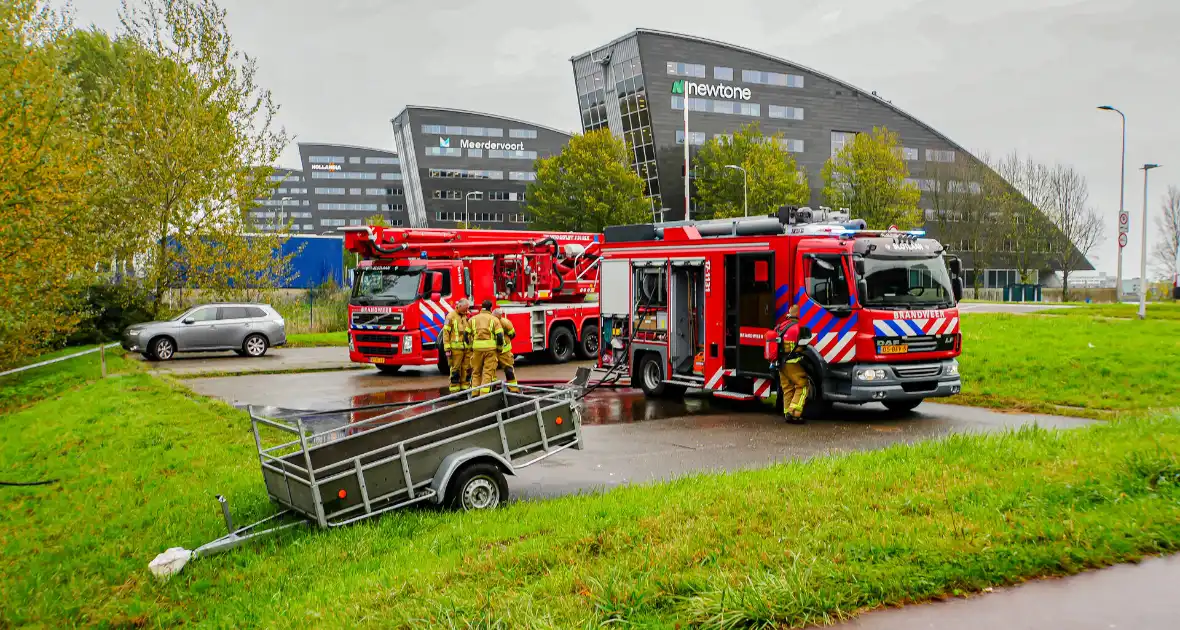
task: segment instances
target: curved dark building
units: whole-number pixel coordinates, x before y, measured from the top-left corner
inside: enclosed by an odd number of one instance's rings
[[[408,225],[400,161],[397,154],[389,150],[336,144],[300,143],[299,147],[312,218],[317,231],[321,233],[336,230],[342,227],[363,225],[371,217],[380,216],[390,225]]]
[[[857,134],[883,126],[899,134],[911,176],[923,191],[939,186],[929,173],[976,158],[945,135],[879,97],[821,72],[757,51],[702,38],[640,28],[605,45],[571,59],[584,132],[606,127],[626,141],[633,151],[633,166],[645,181],[647,194],[660,206],[668,209],[666,219],[684,218],[684,102],[688,97],[690,152],[715,136],[731,134],[745,125],[756,121],[767,136],[782,133],[782,142],[808,174],[813,206],[822,202],[822,165]],[[1014,269],[989,269],[983,283],[988,286],[1013,283]],[[930,215],[935,211],[925,191],[920,205]],[[971,182],[951,182],[965,190],[979,189]],[[970,253],[964,253],[966,266],[971,267]]]
[[[404,179],[408,224],[415,227],[453,227],[469,218],[472,226],[490,229],[525,229],[527,221],[524,205],[527,185],[535,179],[534,161],[558,153],[569,142],[570,134],[551,128],[511,118],[448,108],[408,106],[392,120],[395,145],[404,162]]]

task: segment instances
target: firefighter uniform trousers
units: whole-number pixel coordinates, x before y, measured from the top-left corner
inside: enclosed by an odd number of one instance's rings
[[[513,324],[505,317],[499,317],[499,322],[503,330],[504,343],[498,349],[498,367],[504,370],[504,380],[508,387],[509,391],[518,392],[519,390],[518,384],[514,370],[514,355],[512,351],[512,341],[515,336],[515,332]]]
[[[497,350],[503,341],[503,330],[497,318],[486,312],[481,312],[471,318],[469,325],[472,353],[472,388],[478,390],[477,394],[485,394],[490,392],[490,386],[496,379],[497,357]]]
[[[443,329],[443,338],[444,350],[450,351],[449,365],[450,375],[449,392],[454,393],[471,387],[470,354],[468,335],[469,322],[467,316],[455,311],[451,311],[446,318]]]
[[[779,369],[779,378],[783,399],[783,412],[785,417],[801,417],[808,393],[808,383],[806,371],[800,364],[801,357],[785,360]]]

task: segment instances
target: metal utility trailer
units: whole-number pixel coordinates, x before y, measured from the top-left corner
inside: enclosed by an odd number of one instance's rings
[[[566,449],[582,449],[580,392],[589,372],[582,369],[570,388],[556,389],[514,385],[513,392],[498,382],[488,394],[478,395],[469,390],[383,413],[315,434],[307,430],[305,422],[313,413],[290,421],[261,415],[255,407],[249,408],[261,468],[269,497],[286,510],[267,519],[235,530],[227,504],[219,497],[229,534],[198,548],[194,555],[209,555],[235,547],[251,539],[307,522],[323,527],[340,526],[414,504],[429,502],[467,510],[494,509],[509,495],[505,477]],[[264,446],[263,433],[274,430],[290,437],[278,445]]]

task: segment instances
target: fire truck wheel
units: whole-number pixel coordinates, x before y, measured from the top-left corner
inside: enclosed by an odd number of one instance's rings
[[[660,397],[668,393],[668,386],[663,382],[665,378],[663,362],[658,354],[651,353],[644,354],[639,363],[638,372],[640,385],[647,396]]]
[[[896,413],[906,413],[911,411],[922,403],[922,399],[914,399],[910,400],[900,400],[884,401],[883,404],[889,411]]]
[[[445,375],[450,375],[450,370],[449,363],[446,354],[440,349],[438,360],[437,367],[440,374]]]
[[[377,364],[377,368],[382,374],[389,375],[394,375],[398,373],[402,366],[400,365]]]
[[[573,357],[576,345],[576,341],[573,333],[567,326],[555,326],[551,331],[549,336],[547,352],[548,358],[555,363],[564,363],[569,361]]]
[[[579,358],[586,360],[596,359],[600,348],[600,337],[598,324],[592,322],[584,324],[582,332],[582,339],[577,345],[576,351]]]

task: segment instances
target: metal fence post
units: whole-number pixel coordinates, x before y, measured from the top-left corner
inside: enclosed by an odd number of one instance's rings
[[[105,357],[105,344],[100,341],[99,347],[100,361],[100,370],[101,378],[105,379],[107,376],[107,367]]]

